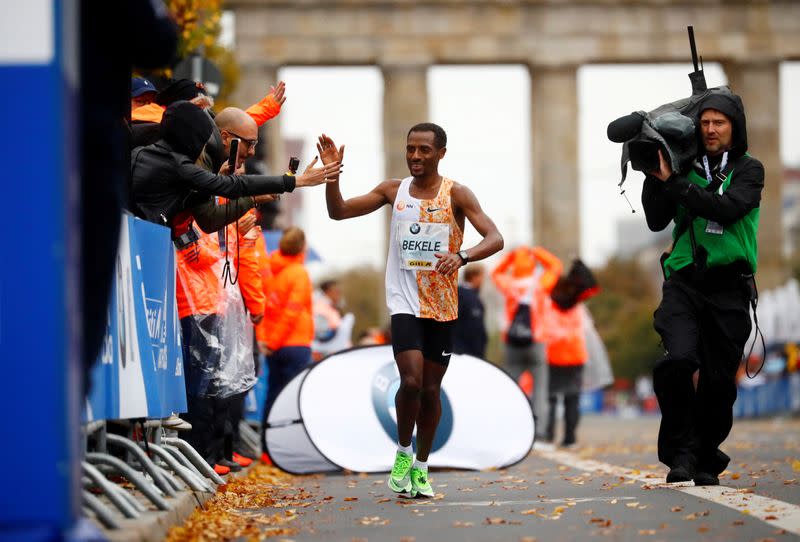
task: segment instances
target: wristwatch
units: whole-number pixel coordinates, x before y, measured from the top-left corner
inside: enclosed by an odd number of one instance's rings
[[[469,257],[466,251],[467,250],[462,250],[458,252],[458,254],[462,261],[465,266],[469,262]]]

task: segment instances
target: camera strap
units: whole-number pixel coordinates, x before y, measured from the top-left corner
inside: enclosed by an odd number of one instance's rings
[[[728,162],[728,152],[726,151],[723,155],[720,167],[715,176],[712,176],[711,170],[709,166],[707,154],[703,156],[703,164],[706,176],[709,183],[704,189],[709,192],[717,192],[721,194],[722,186],[727,177],[728,173],[734,164]],[[670,251],[672,251],[683,234],[688,228],[691,242],[693,262],[697,263],[698,249],[694,229],[690,226],[696,217],[688,210],[676,228],[676,233]]]

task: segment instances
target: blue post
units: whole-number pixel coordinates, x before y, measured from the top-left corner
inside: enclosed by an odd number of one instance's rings
[[[57,0],[24,0],[5,10],[0,22],[0,104],[3,128],[0,132],[0,162],[2,166],[3,210],[0,215],[5,250],[0,271],[0,364],[5,383],[0,398],[0,415],[4,429],[0,454],[4,482],[0,521],[0,540],[60,540],[74,524],[80,509],[78,458],[80,394],[79,297],[78,135],[76,97],[78,90],[77,3]]]

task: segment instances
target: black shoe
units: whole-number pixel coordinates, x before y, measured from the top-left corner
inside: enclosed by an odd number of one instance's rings
[[[242,470],[242,466],[235,462],[224,458],[216,462],[216,464],[224,466],[230,468],[231,472],[238,472]]]
[[[687,482],[692,480],[693,474],[687,467],[683,466],[676,466],[671,468],[666,478],[667,483],[683,482]]]
[[[706,472],[697,472],[693,478],[696,486],[715,486],[720,484],[719,477]]]

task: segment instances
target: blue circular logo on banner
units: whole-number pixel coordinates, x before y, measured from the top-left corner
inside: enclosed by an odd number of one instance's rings
[[[372,383],[372,401],[374,410],[385,432],[394,442],[398,442],[398,434],[395,409],[395,397],[400,385],[400,377],[394,361],[385,365],[375,373]],[[445,391],[441,388],[441,418],[431,448],[431,453],[435,452],[444,446],[450,438],[453,428],[453,414],[451,405]],[[416,436],[412,436],[412,444],[416,449]]]
[[[420,225],[417,223],[412,223],[409,229],[411,233],[415,235],[419,233],[421,229]]]

